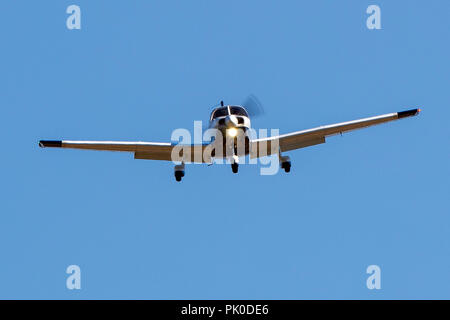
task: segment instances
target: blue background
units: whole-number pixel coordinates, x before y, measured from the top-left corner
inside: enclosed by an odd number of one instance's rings
[[[449,119],[450,48],[449,1],[55,1],[2,1],[0,5],[1,60],[0,93],[2,146],[0,208],[0,298],[55,298],[62,299],[95,298],[204,299],[337,299],[450,298]],[[421,116],[330,138],[325,144],[290,152],[293,164],[292,172],[260,177],[258,166],[242,166],[238,175],[233,175],[229,166],[188,165],[183,183],[175,183],[171,162],[133,160],[132,154],[38,148],[38,139],[61,139],[169,141],[173,128],[192,128],[194,120],[207,120],[211,107],[222,99],[229,104],[241,103],[250,92],[258,96],[268,113],[253,122],[257,128],[279,128],[282,133],[418,107],[423,109]],[[66,268],[73,263],[82,267],[82,290],[66,290]],[[66,8],[73,3],[82,7],[82,30],[66,29]],[[381,6],[382,31],[366,29],[366,9],[371,3]],[[373,263],[381,267],[381,290],[366,289],[366,268]]]

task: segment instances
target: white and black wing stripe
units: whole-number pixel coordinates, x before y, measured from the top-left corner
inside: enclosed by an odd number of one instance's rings
[[[420,109],[413,109],[409,110],[381,115],[377,116],[324,126],[281,135],[275,137],[271,137],[260,139],[252,140],[252,148],[251,157],[256,157],[278,153],[279,151],[283,152],[306,147],[319,144],[324,143],[327,137],[359,129],[400,119],[417,115],[420,111]],[[271,145],[275,142],[278,142],[279,149],[278,150]]]
[[[137,159],[160,160],[172,161],[177,159],[172,159],[172,150],[176,145],[169,143],[147,142],[132,142],[110,141],[83,141],[61,140],[39,140],[39,146],[43,148],[64,148],[90,150],[109,151],[130,152],[134,153],[134,158]],[[206,146],[201,145],[197,146],[191,145],[193,146],[183,146],[186,148],[190,148],[191,159],[186,159],[185,163],[194,162],[208,162],[208,159],[203,159],[203,151]]]

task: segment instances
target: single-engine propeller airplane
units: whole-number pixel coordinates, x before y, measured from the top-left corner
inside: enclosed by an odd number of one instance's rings
[[[209,128],[215,130],[216,134],[209,143],[198,145],[183,145],[181,151],[174,152],[178,145],[173,143],[147,142],[95,141],[49,140],[39,140],[39,147],[64,148],[112,151],[133,152],[135,159],[146,159],[155,160],[178,161],[174,172],[176,180],[180,182],[185,173],[185,163],[211,163],[217,158],[230,160],[233,173],[238,173],[239,157],[244,157],[248,155],[253,158],[278,154],[280,167],[290,173],[291,163],[289,156],[282,156],[284,152],[315,145],[325,143],[326,137],[395,120],[418,115],[421,110],[415,109],[385,114],[351,121],[328,125],[271,137],[251,139],[247,133],[251,128],[250,117],[253,113],[258,116],[258,103],[254,101],[245,107],[238,105],[224,105],[223,100],[219,107],[215,108],[210,115]],[[238,149],[239,141],[243,141],[243,147]]]

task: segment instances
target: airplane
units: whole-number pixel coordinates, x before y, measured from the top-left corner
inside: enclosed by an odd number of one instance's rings
[[[216,158],[229,160],[233,173],[238,173],[239,157],[249,156],[253,158],[278,154],[280,167],[290,173],[291,165],[290,157],[282,155],[282,153],[324,143],[327,137],[383,123],[418,115],[421,110],[417,108],[404,111],[385,114],[351,121],[333,124],[295,132],[262,138],[254,139],[249,138],[248,132],[251,128],[250,115],[247,109],[240,105],[226,105],[221,101],[220,106],[213,109],[209,119],[209,128],[215,131],[210,143],[206,143],[199,145],[180,145],[172,143],[151,142],[97,141],[49,140],[39,140],[39,146],[43,148],[65,148],[110,151],[133,152],[135,159],[163,160],[181,163],[174,166],[174,173],[176,181],[180,181],[185,174],[185,163],[206,163],[211,164]],[[239,141],[244,141],[242,148],[237,148]]]

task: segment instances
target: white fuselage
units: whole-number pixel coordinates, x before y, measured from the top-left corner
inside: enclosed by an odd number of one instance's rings
[[[216,143],[218,149],[223,149],[223,158],[230,158],[230,156],[244,156],[248,154],[249,150],[249,141],[247,132],[251,127],[251,122],[245,109],[240,106],[223,106],[223,107],[215,109],[211,115],[209,126],[212,129],[216,129],[215,143]],[[223,143],[223,148],[218,147],[218,143]]]

